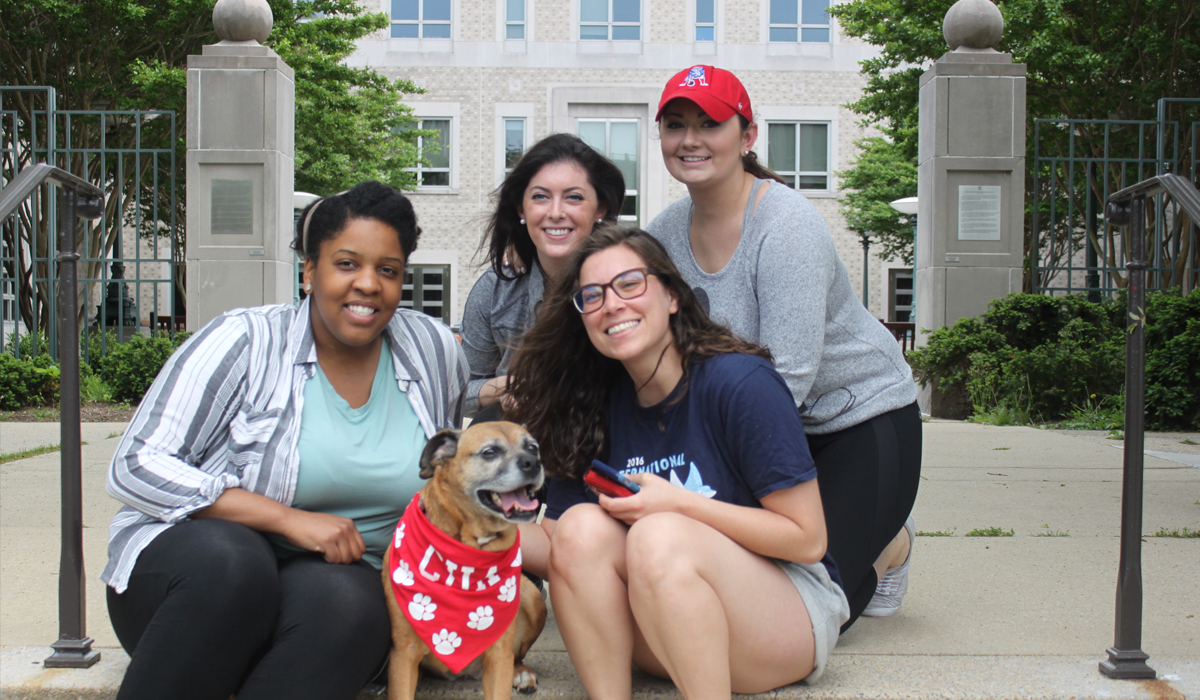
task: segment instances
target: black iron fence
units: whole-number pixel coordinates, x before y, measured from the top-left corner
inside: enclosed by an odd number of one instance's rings
[[[1156,120],[1087,120],[1037,119],[1034,126],[1034,159],[1027,208],[1031,238],[1027,247],[1030,289],[1042,293],[1088,293],[1095,301],[1128,287],[1126,261],[1132,256],[1125,239],[1104,211],[1104,204],[1112,194],[1153,177],[1170,173],[1200,183],[1200,160],[1196,156],[1200,124],[1200,98],[1166,98],[1159,101]],[[1171,193],[1162,191],[1146,201],[1146,236],[1142,253],[1146,261],[1147,290],[1181,288],[1185,294],[1200,285],[1200,238],[1197,221],[1185,212]]]

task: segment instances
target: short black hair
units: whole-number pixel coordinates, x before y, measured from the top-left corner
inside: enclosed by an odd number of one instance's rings
[[[347,191],[317,200],[306,207],[297,222],[292,248],[308,260],[317,260],[321,242],[335,237],[345,228],[349,220],[355,218],[374,219],[396,230],[406,261],[416,248],[421,231],[411,202],[393,187],[377,181],[368,181],[359,184]]]
[[[521,223],[517,213],[530,180],[547,165],[560,162],[572,162],[578,164],[588,176],[589,183],[596,192],[599,202],[605,208],[604,221],[616,222],[624,201],[625,183],[621,170],[611,161],[590,147],[577,136],[567,133],[558,133],[543,138],[526,152],[496,191],[496,207],[488,222],[481,247],[488,249],[486,260],[501,279],[513,279],[504,268],[503,259],[507,248],[512,245],[529,270],[536,255],[536,249],[525,224]]]

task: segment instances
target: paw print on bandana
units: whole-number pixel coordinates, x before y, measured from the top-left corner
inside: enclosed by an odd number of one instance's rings
[[[522,554],[520,549],[517,549],[516,555],[511,565],[512,567],[516,568],[520,568],[522,565]]]
[[[399,585],[406,586],[412,586],[414,582],[414,575],[406,561],[400,560],[399,564],[393,572],[392,577],[394,582]]]
[[[445,655],[452,654],[462,643],[462,639],[454,632],[443,629],[432,636],[432,642],[435,650],[438,654]]]
[[[469,628],[481,631],[485,630],[491,626],[494,621],[492,606],[481,606],[473,612],[469,613],[469,620],[467,624]]]
[[[430,596],[417,593],[407,606],[410,614],[414,620],[425,621],[433,620],[437,605],[431,601]]]
[[[516,576],[510,576],[501,587],[499,591],[498,598],[501,602],[507,603],[513,601],[516,596],[517,586]]]
[[[405,533],[405,523],[400,523],[394,534],[394,547],[399,548],[403,540]]]

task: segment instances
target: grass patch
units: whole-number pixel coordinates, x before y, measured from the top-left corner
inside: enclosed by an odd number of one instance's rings
[[[1035,532],[1033,536],[1038,537],[1069,537],[1069,530],[1062,530],[1062,531],[1050,529],[1048,524],[1043,524],[1042,529],[1037,532]]]
[[[1189,445],[1196,445],[1200,444],[1190,439],[1185,439],[1180,441],[1180,444]]]
[[[111,439],[116,437],[120,437],[124,435],[124,431],[114,431],[107,435],[105,439]]]
[[[1002,451],[1009,450],[1012,448],[1008,447],[996,447],[998,448],[993,448],[993,451]]]
[[[1029,412],[1023,409],[1011,407],[1007,405],[1001,405],[987,411],[981,411],[979,406],[976,406],[976,413],[970,417],[968,421],[982,424],[998,426],[1026,426],[1033,423]]]
[[[999,527],[990,527],[988,528],[978,528],[970,531],[963,536],[968,537],[1011,537],[1015,535],[1015,531],[1012,529],[1005,530]]]
[[[956,528],[953,528],[949,530],[927,531],[917,531],[915,536],[922,537],[951,537],[955,536]]]
[[[0,464],[6,463],[23,459],[40,455],[59,451],[61,449],[59,444],[38,447],[22,451],[7,453],[0,453]],[[87,445],[87,442],[81,442],[81,445]]]
[[[1164,527],[1160,527],[1158,531],[1148,536],[1151,537],[1180,538],[1200,538],[1200,530],[1190,530],[1186,526],[1181,529],[1168,530]]]

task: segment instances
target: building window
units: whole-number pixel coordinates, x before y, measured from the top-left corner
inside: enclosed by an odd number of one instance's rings
[[[407,265],[399,307],[412,309],[440,319],[446,324],[450,325],[450,308],[447,302],[450,276],[450,265],[417,265]]]
[[[613,161],[621,171],[625,180],[625,197],[622,209],[618,216],[619,220],[637,225],[639,208],[639,160],[638,156],[639,134],[639,119],[577,119],[577,133],[584,142]]]
[[[828,142],[829,125],[825,123],[785,122],[768,122],[767,149],[767,166],[797,190],[829,190],[831,178],[829,171]]]
[[[435,136],[420,136],[417,141],[418,153],[421,160],[416,167],[409,169],[417,174],[417,187],[451,187],[451,120],[446,118],[423,118],[410,128],[437,132]]]
[[[392,0],[392,38],[451,38],[451,0]]]
[[[769,19],[769,42],[830,43],[830,24],[828,12],[829,0],[770,0]]]
[[[522,156],[526,147],[525,140],[525,118],[505,118],[503,122],[504,126],[504,175],[506,176],[510,173]]]
[[[913,277],[911,269],[890,269],[889,274],[888,317],[889,322],[909,323],[913,321],[912,315],[913,289]]]
[[[696,0],[695,42],[710,42],[715,41],[715,6],[716,0]]]
[[[525,0],[505,0],[506,13],[505,22],[505,38],[512,40],[522,40],[526,38],[525,33]]]
[[[580,0],[580,40],[640,40],[640,22],[641,0]]]

